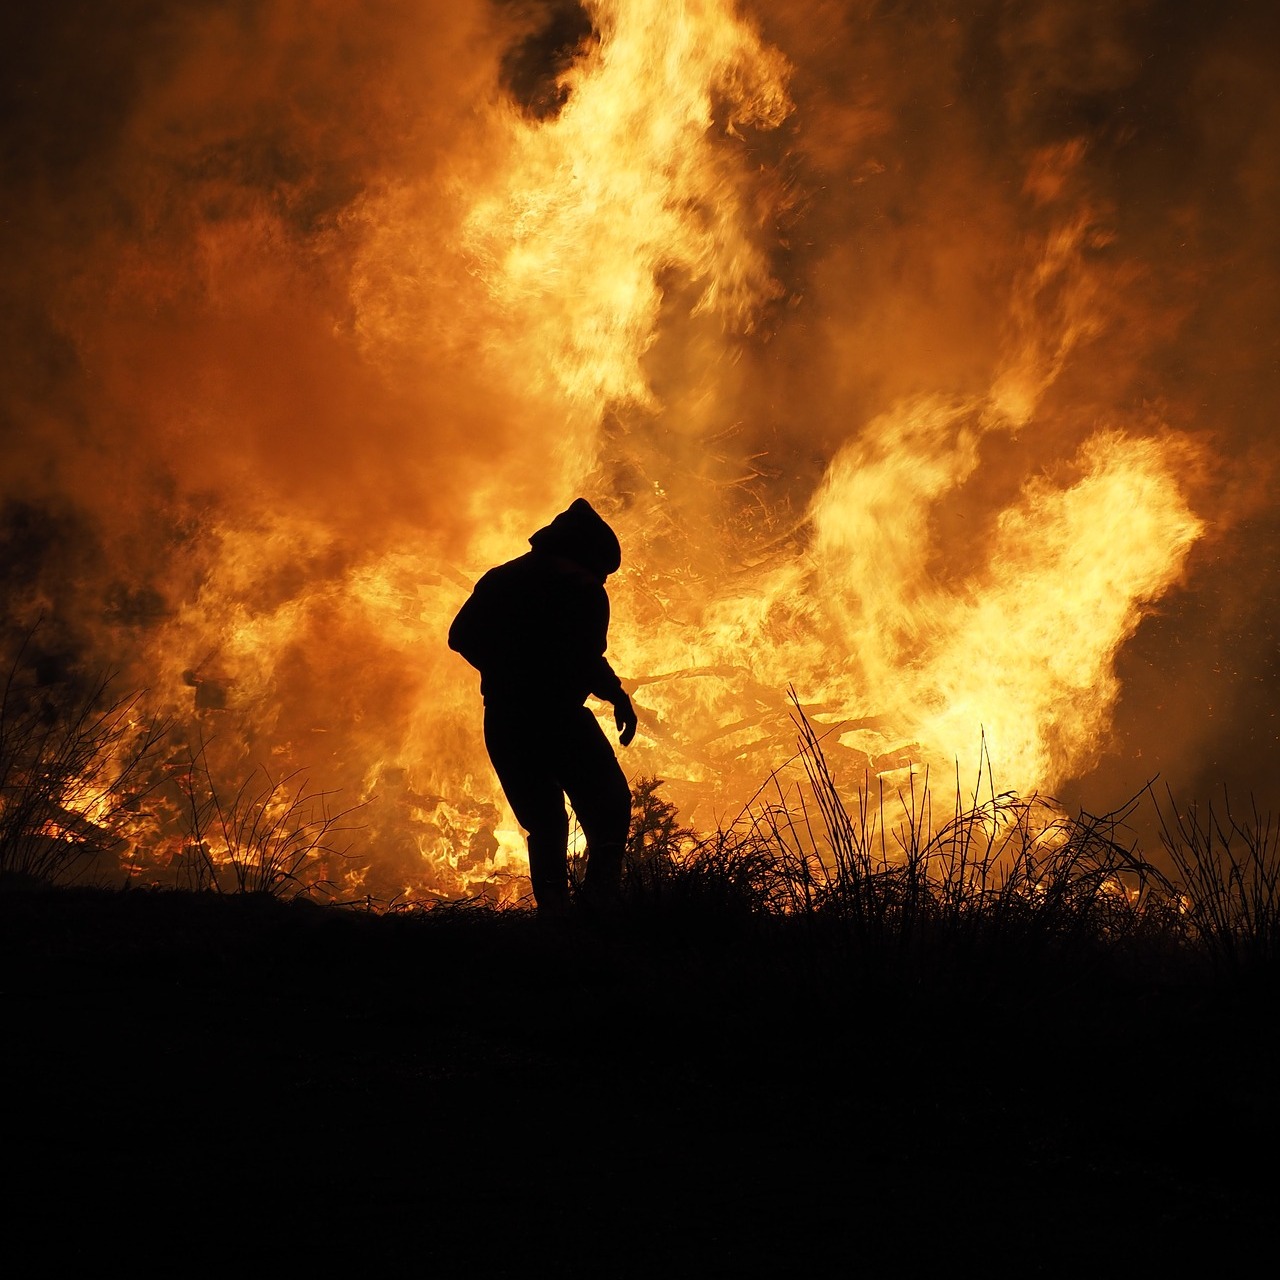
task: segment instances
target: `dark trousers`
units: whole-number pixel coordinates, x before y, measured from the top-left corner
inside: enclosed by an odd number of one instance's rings
[[[587,867],[583,887],[584,894],[599,901],[614,898],[620,885],[623,855],[630,822],[630,789],[613,750],[594,716],[584,705],[553,709],[486,704],[484,726],[486,747],[505,794],[519,823],[527,831],[531,878],[538,908],[557,912],[568,904],[567,846],[568,819],[564,801],[568,797],[586,839]]]

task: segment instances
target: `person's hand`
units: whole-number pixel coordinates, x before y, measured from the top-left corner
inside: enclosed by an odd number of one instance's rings
[[[623,691],[619,698],[614,702],[615,714],[615,723],[620,735],[618,739],[623,747],[627,747],[634,738],[638,725],[637,717],[629,696]]]

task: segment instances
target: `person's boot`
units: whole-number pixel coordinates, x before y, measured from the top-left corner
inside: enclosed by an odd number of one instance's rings
[[[623,846],[608,844],[587,849],[587,865],[581,892],[581,901],[589,910],[606,911],[616,908],[620,900],[623,856]]]
[[[545,841],[531,835],[528,842],[531,880],[538,917],[553,920],[564,919],[570,912],[570,899],[565,848],[559,840]]]
[[[554,922],[565,921],[570,915],[570,902],[567,892],[561,898],[554,895],[544,898],[539,898],[535,893],[536,914],[538,919]]]

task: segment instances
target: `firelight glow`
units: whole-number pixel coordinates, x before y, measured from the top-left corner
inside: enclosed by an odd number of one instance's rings
[[[730,819],[795,749],[787,692],[793,686],[844,782],[974,769],[984,747],[999,786],[1027,795],[1068,789],[1116,753],[1121,657],[1148,617],[1178,600],[1212,531],[1211,501],[1245,520],[1260,501],[1242,472],[1224,473],[1202,397],[1172,356],[1193,309],[1192,259],[1157,271],[1165,240],[1137,229],[1135,184],[1101,159],[1149,154],[1084,111],[1045,118],[1024,74],[1057,91],[1121,100],[1146,73],[1119,17],[1082,30],[1070,5],[999,14],[982,81],[978,26],[811,0],[780,7],[712,0],[567,0],[322,6],[267,0],[257,7],[169,5],[138,46],[167,50],[115,103],[100,150],[64,179],[83,213],[29,214],[11,240],[11,296],[27,287],[47,317],[17,344],[35,353],[10,400],[24,440],[4,495],[50,514],[41,571],[10,590],[10,627],[41,623],[83,662],[111,660],[174,725],[174,761],[197,750],[229,782],[264,764],[366,805],[357,856],[336,871],[342,891],[411,898],[522,891],[523,843],[483,753],[476,675],[443,643],[449,621],[476,579],[581,493],[620,534],[610,654],[641,715],[627,773],[655,776],[695,827]],[[137,875],[159,874],[181,851],[163,815],[124,857]],[[1262,200],[1276,174],[1249,151],[1239,198]],[[1199,77],[1244,54],[1224,36],[1206,43]],[[1208,216],[1191,196],[1167,220],[1188,241]]]

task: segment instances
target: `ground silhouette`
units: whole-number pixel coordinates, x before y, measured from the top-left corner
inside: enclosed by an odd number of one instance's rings
[[[1244,1256],[1275,1203],[1274,996],[1267,988],[1223,990],[1202,973],[1165,976],[1134,967],[1012,972],[997,962],[961,973],[855,962],[811,929],[625,908],[604,926],[584,920],[552,928],[531,913],[468,909],[380,915],[258,897],[70,890],[0,893],[7,1050],[3,1058],[10,1247],[44,1258],[201,1268],[216,1257],[424,1266],[443,1274],[647,1276],[881,1273],[979,1265],[985,1274],[1078,1274],[1082,1268],[1169,1265],[1210,1247],[1221,1265]]]

